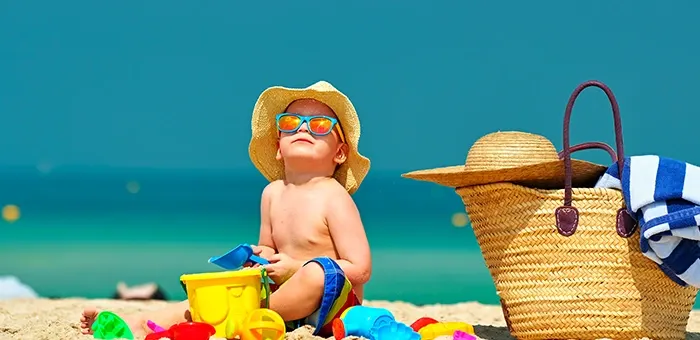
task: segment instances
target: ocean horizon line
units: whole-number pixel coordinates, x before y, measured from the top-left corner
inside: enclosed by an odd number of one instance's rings
[[[4,188],[0,195],[0,205],[13,204],[22,207],[23,211],[41,213],[68,211],[87,213],[128,211],[141,213],[171,214],[184,211],[237,213],[247,217],[259,209],[259,195],[269,181],[255,169],[179,169],[91,166],[63,166],[52,169],[26,166],[0,166],[0,185]],[[391,216],[395,218],[409,214],[425,217],[429,215],[442,216],[449,221],[451,214],[465,211],[461,200],[452,188],[401,177],[401,170],[378,170],[370,172],[357,192],[353,196],[359,207],[372,216]]]
[[[166,173],[192,174],[203,175],[201,174],[217,175],[241,175],[263,177],[253,166],[247,167],[216,168],[180,167],[158,167],[136,166],[118,166],[96,165],[59,165],[55,166],[38,164],[40,165],[0,165],[0,174],[36,174],[45,176],[55,174],[79,174],[112,175],[138,173],[147,174],[162,174]],[[399,176],[404,173],[415,170],[416,169],[372,169],[368,175],[372,177],[392,177]]]

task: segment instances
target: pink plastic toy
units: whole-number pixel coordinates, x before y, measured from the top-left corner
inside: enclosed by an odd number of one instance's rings
[[[162,327],[159,326],[152,321],[150,320],[147,321],[147,326],[155,333],[163,332],[167,330],[166,329]]]
[[[453,336],[453,340],[476,340],[477,338],[475,336],[465,332],[458,330],[454,332]]]

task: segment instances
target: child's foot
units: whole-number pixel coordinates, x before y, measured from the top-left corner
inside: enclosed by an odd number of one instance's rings
[[[96,308],[86,308],[83,312],[80,321],[80,329],[83,334],[93,334],[92,326],[99,313]],[[131,316],[123,317],[123,319],[127,324],[132,332],[136,336],[143,335],[145,332],[141,324],[139,317]]]

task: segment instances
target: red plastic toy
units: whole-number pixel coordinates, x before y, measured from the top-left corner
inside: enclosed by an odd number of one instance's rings
[[[344,338],[346,333],[344,325],[341,319],[337,318],[332,321],[332,332],[336,340],[340,340]]]
[[[206,323],[190,322],[185,322],[174,325],[167,330],[147,335],[146,340],[158,340],[162,338],[168,338],[172,340],[207,340],[217,332],[214,327]]]
[[[159,340],[163,338],[165,338],[172,339],[170,331],[166,331],[168,330],[164,331],[158,332],[148,334],[145,339],[146,340]]]
[[[430,324],[438,323],[438,321],[432,318],[428,317],[422,317],[415,321],[410,327],[416,332],[417,332],[422,328]]]

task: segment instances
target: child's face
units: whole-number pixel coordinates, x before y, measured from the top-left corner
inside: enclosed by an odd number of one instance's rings
[[[278,160],[286,159],[311,160],[334,165],[341,164],[344,162],[347,156],[347,145],[342,142],[338,127],[333,127],[330,133],[322,136],[311,133],[307,122],[303,122],[296,132],[279,132],[280,136],[279,141],[277,157]],[[332,109],[326,105],[318,101],[311,99],[302,99],[292,102],[284,112],[301,116],[325,116],[338,120]]]

